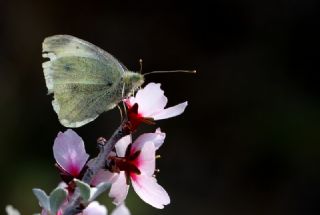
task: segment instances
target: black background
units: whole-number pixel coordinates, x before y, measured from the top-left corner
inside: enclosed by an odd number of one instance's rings
[[[161,82],[171,106],[188,99],[189,105],[182,116],[157,122],[167,134],[167,140],[159,152],[162,157],[157,163],[161,171],[158,177],[159,182],[169,193],[172,203],[163,210],[157,210],[143,203],[131,189],[127,204],[133,214],[215,214],[219,215],[278,214],[319,214],[320,184],[320,98],[318,54],[319,26],[315,0],[265,0],[161,1],[59,1],[37,1],[1,0],[0,5],[0,156],[1,182],[0,207],[3,215],[5,205],[11,203],[24,214],[32,214],[40,210],[31,191],[32,187],[40,187],[48,192],[54,188],[60,180],[53,164],[52,145],[57,132],[66,130],[59,123],[51,105],[51,97],[46,95],[47,91],[42,72],[41,44],[44,38],[56,34],[70,34],[91,42],[111,53],[133,71],[139,70],[138,59],[143,58],[143,71],[178,69],[197,69],[198,75],[182,74],[162,74],[147,77],[147,82]],[[117,110],[106,112],[92,123],[75,130],[85,139],[87,151],[93,155],[97,152],[95,142],[98,136],[110,136],[119,123],[120,118]],[[157,127],[144,127],[145,131],[152,131]],[[104,196],[101,200],[111,206]]]

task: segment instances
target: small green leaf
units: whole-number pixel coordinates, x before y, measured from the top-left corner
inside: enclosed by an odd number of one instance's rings
[[[52,191],[49,198],[50,204],[50,210],[51,214],[56,214],[62,204],[65,200],[67,196],[67,191],[65,189],[61,188],[56,188],[56,189]]]
[[[84,182],[81,181],[77,179],[74,180],[76,184],[80,191],[82,197],[86,202],[88,201],[90,197],[91,189],[89,185]]]
[[[49,211],[50,209],[50,205],[49,198],[46,193],[42,190],[37,188],[35,188],[32,190],[34,194],[37,198],[41,207]]]
[[[94,200],[101,194],[107,190],[111,187],[111,183],[109,183],[105,182],[107,183],[101,183],[94,189],[92,189],[91,196],[89,200],[89,201],[93,201]]]

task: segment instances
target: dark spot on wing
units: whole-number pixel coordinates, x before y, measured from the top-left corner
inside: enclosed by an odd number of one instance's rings
[[[108,82],[107,85],[109,87],[113,86],[112,85],[112,82]]]
[[[72,65],[67,63],[67,64],[64,65],[64,70],[68,72],[72,70]]]

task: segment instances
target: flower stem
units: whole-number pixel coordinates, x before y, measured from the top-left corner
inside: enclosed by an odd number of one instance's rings
[[[116,143],[123,137],[129,134],[130,134],[130,129],[128,129],[128,121],[124,120],[104,146],[100,148],[100,150],[99,154],[95,157],[93,162],[87,170],[86,170],[82,179],[82,181],[88,184],[90,184],[95,175],[103,168],[105,164],[106,158],[108,155],[113,149]],[[70,199],[70,200],[65,210],[63,215],[74,215],[80,213],[84,208],[81,204],[81,200],[82,200],[79,189],[77,188],[76,188],[74,193]]]

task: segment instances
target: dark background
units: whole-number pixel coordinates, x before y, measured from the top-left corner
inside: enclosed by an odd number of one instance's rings
[[[190,104],[182,116],[158,122],[163,131],[167,132],[167,139],[160,152],[163,158],[157,161],[161,172],[158,176],[159,183],[170,193],[172,203],[163,210],[157,210],[143,203],[131,189],[127,204],[133,214],[207,214],[228,215],[271,214],[275,215],[296,214],[311,215],[320,213],[320,115],[319,39],[316,0],[260,0],[166,1],[47,1],[1,0],[0,5],[0,157],[1,179],[0,209],[3,215],[5,205],[11,203],[24,214],[31,214],[40,211],[31,191],[32,187],[39,187],[49,192],[56,186],[60,179],[53,165],[52,145],[57,132],[66,130],[59,123],[51,105],[51,97],[46,95],[47,91],[42,71],[41,44],[44,38],[56,34],[70,34],[91,42],[113,54],[132,70],[139,70],[138,60],[142,57],[144,71],[176,69],[197,69],[198,75],[182,74],[160,74],[147,77],[147,81],[160,82],[172,105],[188,100]],[[95,139],[100,136],[110,136],[120,121],[118,110],[105,113],[92,123],[76,130],[85,140],[87,149],[91,155],[96,153]],[[145,131],[153,131],[156,127],[145,127]],[[106,201],[105,195],[101,200]]]

